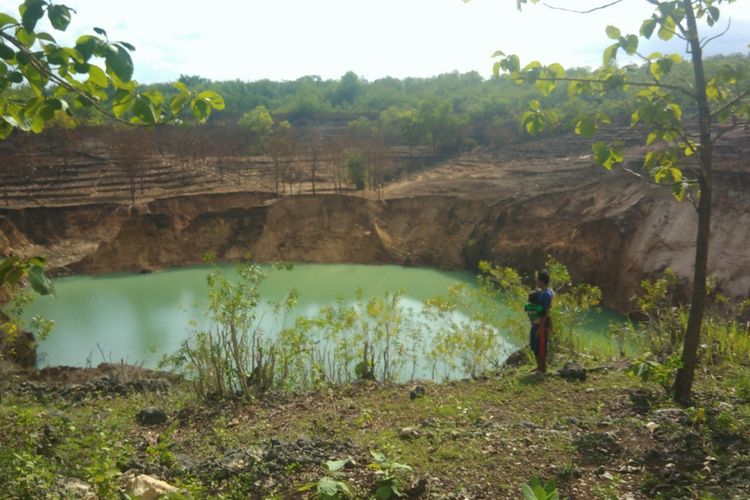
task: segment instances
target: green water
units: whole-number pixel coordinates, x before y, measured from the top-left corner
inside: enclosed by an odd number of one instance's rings
[[[191,320],[200,321],[208,290],[206,278],[210,268],[201,266],[139,275],[113,275],[94,277],[69,277],[55,280],[56,297],[40,297],[26,310],[26,319],[38,314],[56,322],[52,335],[39,345],[40,366],[65,365],[77,366],[96,365],[103,361],[120,361],[155,366],[163,354],[173,352],[191,332]],[[401,289],[406,292],[401,304],[418,315],[424,299],[445,293],[449,286],[461,283],[476,288],[474,276],[468,272],[447,272],[430,269],[337,264],[298,264],[290,271],[272,271],[260,287],[261,295],[268,300],[279,300],[290,287],[299,291],[299,300],[296,308],[283,319],[273,318],[270,305],[264,305],[263,329],[271,333],[291,324],[298,315],[315,315],[321,307],[333,304],[340,295],[352,301],[357,288],[361,288],[365,298]],[[612,314],[598,313],[589,320],[582,334],[594,342],[610,342],[605,333],[607,322],[618,317]],[[509,354],[523,341],[519,339],[508,339],[503,351]],[[421,365],[416,374],[420,377],[429,377],[429,370]],[[233,274],[233,266],[222,266],[226,273]]]

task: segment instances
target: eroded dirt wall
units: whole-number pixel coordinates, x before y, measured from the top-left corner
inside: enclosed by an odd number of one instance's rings
[[[575,279],[601,285],[606,305],[627,311],[630,297],[638,291],[640,280],[670,267],[687,279],[691,274],[696,216],[690,203],[675,203],[667,190],[647,185],[631,177],[621,176],[608,180],[605,190],[597,183],[522,199],[514,198],[494,202],[447,196],[426,196],[375,201],[353,196],[293,196],[277,198],[269,194],[243,193],[186,196],[162,199],[128,210],[109,204],[0,211],[0,241],[25,253],[48,254],[53,271],[62,274],[98,274],[119,271],[137,272],[199,263],[209,250],[221,261],[236,261],[248,254],[260,261],[391,263],[456,269],[474,267],[480,259],[489,259],[530,272],[542,265],[546,255],[552,255],[568,265]],[[726,291],[737,296],[750,296],[750,197],[745,190],[724,189],[715,206],[710,268]]]

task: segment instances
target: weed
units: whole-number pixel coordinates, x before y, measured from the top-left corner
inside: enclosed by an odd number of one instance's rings
[[[374,496],[380,500],[385,500],[402,496],[402,492],[411,477],[412,469],[409,465],[399,463],[389,459],[382,453],[371,450],[371,454],[375,462],[368,464],[368,468],[374,470],[376,475],[375,488]]]
[[[539,477],[533,477],[528,484],[522,485],[522,491],[524,500],[559,500],[559,494],[553,481],[548,481],[544,484]]]
[[[335,477],[324,476],[316,481],[308,483],[298,489],[299,492],[306,492],[314,489],[314,498],[321,500],[338,500],[344,498],[351,498],[352,494],[347,484],[335,478],[341,469],[349,463],[348,459],[343,460],[329,461],[326,464],[328,472]]]

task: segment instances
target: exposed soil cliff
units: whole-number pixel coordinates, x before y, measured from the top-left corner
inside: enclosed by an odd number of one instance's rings
[[[54,272],[96,274],[117,271],[141,271],[198,263],[209,250],[220,260],[235,261],[248,254],[261,261],[392,263],[456,268],[472,267],[481,259],[490,259],[528,272],[540,266],[549,253],[568,265],[575,279],[601,285],[606,305],[627,310],[629,297],[638,291],[640,280],[670,267],[688,280],[693,260],[696,214],[690,202],[676,203],[667,188],[658,187],[627,173],[606,172],[592,165],[584,145],[552,143],[549,154],[541,158],[520,150],[466,155],[387,186],[382,202],[355,195],[300,195],[279,197],[269,192],[203,193],[149,200],[132,207],[109,203],[56,207],[31,207],[0,210],[0,248],[48,255]],[[750,296],[750,169],[743,163],[749,148],[746,136],[736,136],[731,147],[719,151],[710,263],[709,268],[726,291],[737,296]]]

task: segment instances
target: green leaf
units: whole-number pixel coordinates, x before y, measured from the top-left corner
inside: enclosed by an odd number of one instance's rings
[[[11,124],[4,120],[0,119],[0,139],[5,139],[10,136],[10,135],[13,131],[14,127]]]
[[[677,183],[681,182],[683,178],[683,174],[681,170],[680,169],[675,167],[671,167],[670,169],[670,173],[674,181]]]
[[[152,102],[148,97],[141,95],[136,98],[132,110],[133,115],[141,122],[148,125],[155,125],[159,120]]]
[[[44,14],[44,8],[45,4],[44,0],[25,0],[25,2],[18,8],[22,16],[22,21],[21,23],[26,32],[31,33],[33,32],[39,19],[41,19]]]
[[[114,96],[112,108],[113,112],[117,118],[120,118],[131,109],[135,102],[135,96],[130,92],[126,90],[122,89],[118,89]]]
[[[621,31],[616,27],[609,24],[606,28],[606,32],[608,37],[615,40],[619,39],[621,35]]]
[[[657,20],[653,18],[644,20],[641,26],[640,31],[640,35],[647,39],[649,39],[652,35],[657,23]]]
[[[51,5],[48,9],[48,17],[53,27],[58,30],[62,31],[66,30],[71,21],[70,9],[64,5]]]
[[[27,48],[31,48],[36,41],[36,35],[32,32],[27,31],[23,28],[18,28],[16,31],[16,37],[23,46]]]
[[[191,103],[191,109],[195,117],[198,121],[202,123],[206,121],[210,115],[211,111],[211,107],[206,101],[197,99],[193,99]]]
[[[173,97],[169,105],[169,109],[171,114],[176,117],[184,110],[186,106],[190,101],[190,95],[185,93],[180,93]]]
[[[89,80],[95,85],[100,88],[105,88],[109,86],[109,80],[105,72],[100,68],[92,64],[88,68]]]
[[[37,39],[46,41],[50,43],[55,44],[57,43],[55,39],[49,33],[43,32],[37,32],[36,35]]]
[[[11,16],[4,13],[0,13],[0,28],[10,25],[17,25],[18,21],[14,18]]]
[[[33,266],[29,268],[28,273],[29,283],[34,290],[41,295],[49,295],[54,294],[54,286],[51,280],[45,275],[43,266]]]
[[[131,81],[134,69],[132,59],[128,51],[123,47],[117,44],[109,44],[106,50],[105,61],[108,73],[114,73],[122,81],[126,83]]]
[[[608,66],[612,60],[616,59],[617,52],[620,46],[619,42],[609,46],[604,50],[603,55],[603,65]]]
[[[327,461],[326,464],[327,467],[330,472],[335,472],[341,469],[346,466],[349,462],[349,461],[348,457],[347,459],[332,461]]]
[[[221,95],[214,91],[207,90],[199,93],[196,97],[196,99],[202,100],[208,103],[213,109],[218,110],[223,110],[225,106],[224,100]]]
[[[554,63],[548,66],[547,65],[547,70],[553,74],[556,78],[563,78],[565,75],[565,70],[563,66],[558,63]]]
[[[95,36],[91,35],[83,35],[76,40],[75,50],[82,56],[82,63],[90,59],[98,45],[101,43],[101,39]]]
[[[5,60],[12,60],[15,56],[15,51],[8,46],[2,43],[0,43],[0,58],[1,58]]]
[[[625,51],[629,55],[633,55],[637,52],[638,44],[638,36],[632,35],[628,35],[621,40],[621,46]]]
[[[583,119],[578,121],[576,125],[575,130],[576,134],[581,135],[584,137],[589,137],[593,136],[596,132],[598,128],[596,122],[592,117],[588,116]]]
[[[670,16],[666,16],[666,18],[661,21],[661,26],[658,32],[658,37],[662,40],[667,41],[673,38],[675,33],[676,25],[674,19]]]
[[[189,88],[183,83],[178,81],[173,84],[174,87],[181,93],[189,94],[190,92]]]
[[[16,71],[14,71],[9,73],[6,77],[8,80],[14,83],[22,83],[23,81],[23,76],[20,72]]]

